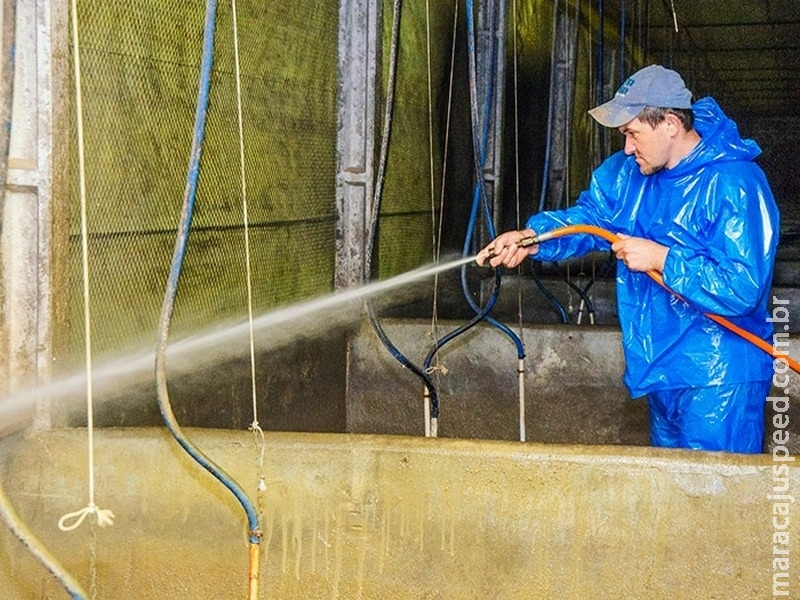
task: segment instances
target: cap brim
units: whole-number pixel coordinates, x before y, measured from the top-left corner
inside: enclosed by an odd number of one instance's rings
[[[613,99],[588,111],[593,118],[603,126],[611,128],[618,128],[636,118],[646,106],[642,105],[623,105]]]

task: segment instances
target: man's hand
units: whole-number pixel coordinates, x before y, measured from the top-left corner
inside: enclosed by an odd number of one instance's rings
[[[621,260],[631,271],[655,271],[659,273],[663,272],[665,261],[669,248],[655,242],[643,238],[633,237],[623,234],[618,234],[621,239],[611,245],[611,249],[615,254],[617,259]]]
[[[520,241],[536,234],[530,229],[508,231],[498,236],[477,254],[475,262],[482,267],[487,260],[491,267],[503,266],[509,268],[513,268],[517,266],[526,258],[538,252],[538,243],[525,247],[518,246]]]

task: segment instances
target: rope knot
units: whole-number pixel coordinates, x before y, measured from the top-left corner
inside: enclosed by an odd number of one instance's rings
[[[438,365],[431,366],[426,369],[426,374],[430,375],[438,371],[443,375],[447,375],[449,371],[445,365],[442,364]]]
[[[87,506],[77,511],[66,514],[58,521],[58,527],[63,531],[72,531],[81,525],[88,514],[96,514],[99,527],[104,527],[108,525],[113,525],[114,514],[111,510],[98,508],[94,503],[90,502]],[[67,523],[74,518],[74,523],[69,524]]]

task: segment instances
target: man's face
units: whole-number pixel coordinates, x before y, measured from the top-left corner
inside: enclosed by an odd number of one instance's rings
[[[619,128],[625,139],[624,153],[628,155],[633,155],[642,175],[652,175],[667,166],[670,154],[671,139],[667,132],[666,121],[662,121],[655,129],[636,118]]]

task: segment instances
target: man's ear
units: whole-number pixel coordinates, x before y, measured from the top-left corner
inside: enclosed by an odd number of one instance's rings
[[[667,126],[669,135],[672,137],[676,136],[683,128],[683,125],[680,119],[676,115],[668,113],[664,118],[665,125]]]

